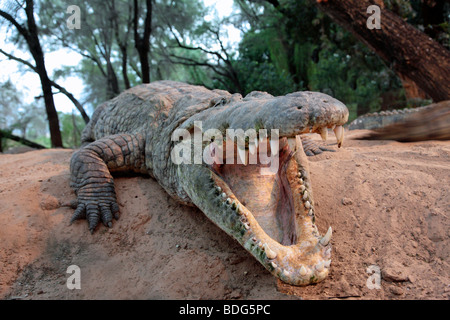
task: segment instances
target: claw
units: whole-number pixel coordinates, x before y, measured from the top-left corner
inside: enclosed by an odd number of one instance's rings
[[[86,208],[86,216],[88,221],[89,229],[91,232],[92,235],[93,231],[98,224],[100,220],[99,211],[97,205],[93,204],[88,204]]]
[[[76,209],[72,216],[71,221],[70,219],[69,225],[70,225],[75,221],[81,219],[86,218],[85,204],[79,204]]]
[[[111,209],[114,217],[117,221],[119,218],[119,205],[117,203],[113,203],[111,206]]]

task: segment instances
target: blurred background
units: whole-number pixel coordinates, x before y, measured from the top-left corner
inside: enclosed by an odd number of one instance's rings
[[[274,95],[283,95],[294,91],[307,90],[324,92],[344,102],[350,110],[350,121],[361,115],[371,112],[402,108],[412,108],[431,103],[432,96],[407,77],[403,77],[395,67],[394,60],[381,57],[325,10],[321,10],[324,1],[300,0],[271,1],[217,0],[73,0],[69,2],[56,0],[0,0],[0,117],[1,147],[3,151],[29,141],[44,147],[58,147],[77,148],[80,143],[80,134],[96,107],[129,87],[148,82],[167,79],[202,85],[208,88],[217,88],[244,95],[254,90],[266,91]],[[374,2],[426,35],[448,52],[449,48],[450,1],[407,0],[386,0]],[[354,28],[367,22],[355,20],[349,24]],[[406,39],[411,35],[400,32],[395,36]],[[80,10],[68,10],[69,5],[76,5]]]

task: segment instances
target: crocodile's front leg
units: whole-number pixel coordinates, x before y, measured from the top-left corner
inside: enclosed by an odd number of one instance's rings
[[[143,173],[146,172],[144,159],[145,141],[142,135],[138,134],[118,134],[103,138],[91,143],[78,151],[72,156],[70,165],[71,177],[71,187],[74,189],[77,196],[77,207],[71,219],[71,223],[76,220],[85,218],[88,222],[89,228],[91,234],[101,220],[105,226],[112,227],[112,218],[118,219],[119,208],[117,204],[113,178],[110,172],[117,171],[135,171]]]

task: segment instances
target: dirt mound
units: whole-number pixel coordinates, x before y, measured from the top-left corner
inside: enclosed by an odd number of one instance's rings
[[[333,228],[333,251],[330,277],[323,282],[309,287],[293,287],[278,281],[239,245],[214,225],[197,209],[177,204],[153,179],[137,176],[116,178],[116,188],[122,216],[110,230],[102,226],[91,236],[84,220],[68,226],[73,209],[63,206],[76,198],[68,185],[71,150],[44,150],[15,155],[0,155],[0,298],[7,299],[313,299],[347,298],[360,299],[450,299],[450,293],[450,219],[450,142],[399,143],[388,141],[360,141],[348,139],[343,148],[311,158],[311,171],[318,227],[323,234],[330,224]],[[72,265],[79,266],[81,290],[68,290],[67,281],[72,274],[66,271]],[[350,132],[350,137],[362,132]]]

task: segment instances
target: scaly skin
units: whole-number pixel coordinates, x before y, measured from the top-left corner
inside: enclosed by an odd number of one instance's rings
[[[394,124],[402,122],[410,116],[429,108],[429,106],[422,106],[424,107],[413,108],[407,109],[409,108],[394,110],[384,111],[365,114],[358,117],[349,124],[348,129],[351,130],[364,129],[371,130],[378,129]]]
[[[327,128],[334,128],[339,147],[344,139],[342,126],[348,120],[348,110],[342,103],[325,94],[309,92],[298,92],[276,98],[266,93],[253,92],[245,97],[219,90],[208,90],[202,87],[167,81],[161,81],[135,87],[98,107],[82,136],[85,146],[75,153],[71,160],[71,184],[77,195],[77,207],[71,221],[86,218],[92,233],[100,221],[106,226],[111,227],[113,218],[118,218],[118,210],[111,171],[134,171],[151,175],[175,199],[184,204],[197,206],[207,217],[228,234],[234,238],[274,275],[286,282],[295,285],[305,285],[323,280],[328,275],[331,259],[331,227],[324,237],[320,236],[314,223],[314,204],[308,166],[300,135],[307,132],[318,132],[326,139]],[[258,145],[246,141],[246,151],[239,149],[232,158],[239,164],[211,164],[177,164],[170,158],[176,144],[171,137],[178,128],[194,133],[196,121],[201,121],[203,133],[210,129],[219,129],[225,138],[226,129],[268,129],[278,129],[280,138],[277,150],[260,136]],[[264,149],[279,156],[280,161],[277,174],[260,175],[263,164],[240,164],[237,157]],[[226,140],[235,151],[240,147]],[[189,144],[194,143],[187,140],[179,144]]]
[[[406,114],[406,116],[391,124],[379,127],[358,139],[377,140],[394,140],[402,142],[409,142],[429,140],[450,140],[450,100],[448,100],[415,109],[417,111]]]

